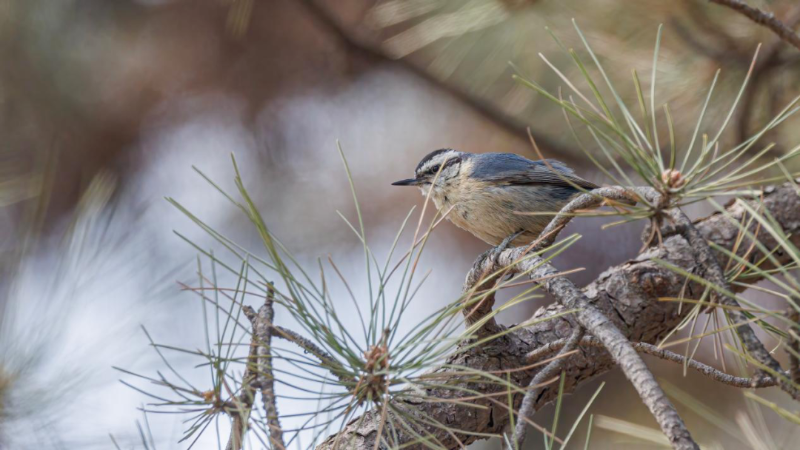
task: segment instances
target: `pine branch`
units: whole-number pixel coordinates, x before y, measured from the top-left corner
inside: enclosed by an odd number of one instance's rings
[[[688,280],[654,260],[664,261],[691,273],[700,264],[694,250],[681,234],[665,236],[663,245],[649,248],[632,260],[609,269],[582,290],[582,294],[591,307],[601,312],[628,342],[654,343],[665,337],[683,318],[688,309],[658,299],[679,296]],[[447,363],[483,372],[512,371],[514,384],[526,386],[541,368],[531,368],[526,356],[531,352],[571,335],[574,326],[562,317],[516,330],[482,346],[473,346],[452,355]],[[458,448],[459,442],[466,445],[480,438],[473,433],[502,434],[509,422],[507,407],[501,407],[484,398],[458,399],[467,397],[466,390],[473,389],[492,395],[503,387],[468,384],[465,389],[448,389],[436,393],[443,401],[404,405],[405,409],[412,408],[419,414],[444,423],[460,422],[470,434],[455,433],[457,441],[446,431],[432,427],[428,432],[448,448]],[[761,207],[772,216],[795,245],[800,245],[800,200],[792,185],[766,188],[763,199],[753,198],[750,203]],[[739,202],[728,206],[727,215],[717,214],[695,222],[695,228],[705,240],[741,255],[748,251],[749,245],[736,245],[739,224],[748,213]],[[613,356],[599,347],[582,347],[581,351],[566,358],[564,369],[566,373],[564,393],[571,392],[589,380],[615,367]],[[371,410],[350,423],[341,431],[339,438],[351,443],[351,448],[362,450],[373,449],[381,411]],[[552,304],[538,310],[533,318],[542,319],[560,314],[568,310],[563,304]],[[543,389],[534,408],[538,409],[557,398],[557,389],[550,387]],[[506,265],[513,263],[524,249],[508,249],[499,256],[497,264]],[[685,291],[689,299],[698,299],[704,289],[699,283],[689,282]],[[760,233],[757,238],[765,248],[774,248],[778,243],[767,233]],[[335,434],[320,445],[318,449],[331,449]],[[764,256],[757,249],[749,255],[758,261]],[[410,442],[415,438],[401,434],[397,435],[401,441]],[[774,255],[782,264],[787,262],[788,255]],[[756,276],[746,280],[751,284],[759,281]],[[520,394],[514,400],[518,406],[523,399]],[[770,270],[771,264],[764,264],[762,270]],[[408,448],[425,448],[419,443]],[[745,289],[736,285],[735,290]]]

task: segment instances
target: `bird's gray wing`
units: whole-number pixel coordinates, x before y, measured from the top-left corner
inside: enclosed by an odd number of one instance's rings
[[[593,189],[599,186],[575,175],[573,171],[563,163],[556,160],[548,159],[546,163],[542,161],[532,161],[518,155],[507,153],[489,153],[477,155],[481,160],[475,162],[472,174],[475,178],[500,184],[513,185],[530,185],[543,184],[566,187],[578,186],[587,189]]]

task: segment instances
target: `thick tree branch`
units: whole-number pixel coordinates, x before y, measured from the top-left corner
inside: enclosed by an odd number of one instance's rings
[[[686,279],[652,260],[657,259],[703,277],[703,267],[694,250],[682,235],[666,236],[662,246],[649,248],[632,260],[609,269],[582,290],[587,302],[610,320],[624,338],[632,342],[655,343],[662,339],[682,320],[687,308],[680,309],[676,303],[659,301],[660,298],[679,296],[685,287],[686,298],[699,299],[704,287]],[[571,335],[574,326],[562,316],[509,333],[486,344],[455,353],[448,360],[449,364],[466,367],[485,372],[510,371],[512,383],[525,387],[541,368],[521,369],[529,366],[526,354]],[[468,397],[467,390],[494,393],[505,389],[488,383],[468,382],[465,389],[443,389],[430,392],[429,396],[447,399],[441,402],[421,402],[417,404],[404,404],[404,409],[412,408],[420,415],[473,432],[501,434],[509,423],[507,408],[500,407],[485,398],[470,398],[461,403],[457,399]],[[745,243],[736,246],[739,229],[735,222],[742,223],[748,212],[737,202],[728,206],[728,215],[716,214],[696,222],[695,227],[703,239],[744,256],[750,246]],[[791,184],[765,189],[762,208],[771,214],[796,245],[800,245],[800,199]],[[614,357],[602,348],[580,347],[579,352],[568,357],[563,368],[565,375],[565,392],[573,392],[579,385],[615,367]],[[381,411],[370,411],[346,426],[341,435],[357,450],[374,448]],[[479,438],[474,435],[457,434],[457,441],[444,430],[432,428],[428,431],[448,448],[457,448],[460,442],[466,445]],[[562,314],[569,309],[559,304],[552,304],[537,310],[534,319],[544,319]],[[551,386],[544,389],[536,402],[536,410],[556,399],[557,389]],[[520,249],[508,249],[500,255],[498,263],[507,265],[518,259]],[[765,248],[774,248],[777,244],[768,233],[759,233],[758,238]],[[333,436],[321,444],[319,449],[332,449]],[[514,407],[518,408],[523,398],[520,394],[514,398]],[[757,261],[763,256],[756,250],[749,255]],[[787,255],[776,255],[779,261],[787,263]],[[755,198],[749,201],[755,206],[761,199]],[[725,256],[720,253],[714,253],[718,261]],[[399,436],[400,439],[413,440],[411,436]],[[758,279],[747,279],[753,284]],[[419,445],[409,448],[424,448]]]
[[[740,0],[709,0],[709,1],[732,9],[747,17],[754,22],[768,28],[783,40],[800,50],[800,36],[791,28],[776,18],[773,13],[769,13],[750,6],[746,3]]]

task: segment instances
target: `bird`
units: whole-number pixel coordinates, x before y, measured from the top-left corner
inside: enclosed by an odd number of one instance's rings
[[[537,238],[554,216],[546,215],[533,215],[525,213],[557,212],[583,190],[592,190],[599,186],[578,176],[562,162],[551,159],[534,161],[512,153],[471,153],[446,148],[432,151],[420,161],[415,170],[414,177],[394,182],[393,186],[418,186],[425,197],[429,195],[437,209],[446,215],[449,221],[487,243],[496,247],[511,245],[515,247],[529,244]]]

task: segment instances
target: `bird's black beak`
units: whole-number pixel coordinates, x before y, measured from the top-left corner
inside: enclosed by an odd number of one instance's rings
[[[406,179],[398,181],[392,183],[392,185],[397,186],[416,186],[420,184],[420,183],[421,182],[414,178],[409,178],[411,179]]]

